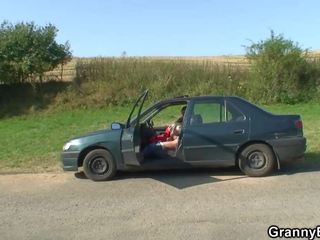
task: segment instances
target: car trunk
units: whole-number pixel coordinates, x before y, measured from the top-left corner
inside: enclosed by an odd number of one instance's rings
[[[303,126],[302,121],[300,115],[274,115],[274,125],[277,130],[278,137],[293,136],[303,136]]]

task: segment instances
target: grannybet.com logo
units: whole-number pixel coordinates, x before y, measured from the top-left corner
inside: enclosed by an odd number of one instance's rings
[[[320,226],[316,226],[315,228],[281,228],[275,225],[273,225],[268,228],[268,236],[271,238],[302,238],[312,240],[316,238],[320,238]]]

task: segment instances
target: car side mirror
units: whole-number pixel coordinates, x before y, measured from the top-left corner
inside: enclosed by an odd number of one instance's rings
[[[117,122],[115,122],[111,124],[111,129],[114,130],[118,130],[122,129],[122,124]]]

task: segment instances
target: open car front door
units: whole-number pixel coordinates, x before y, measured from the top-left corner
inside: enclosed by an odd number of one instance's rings
[[[146,90],[138,99],[135,104],[129,116],[125,127],[123,130],[121,138],[121,150],[124,161],[125,164],[130,165],[139,166],[141,161],[144,160],[140,149],[141,145],[140,126],[140,116],[143,105],[148,94],[148,90]],[[136,113],[136,118],[132,118],[135,116]]]

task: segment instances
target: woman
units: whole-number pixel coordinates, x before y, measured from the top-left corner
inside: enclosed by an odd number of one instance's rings
[[[145,158],[160,158],[168,156],[167,151],[175,151],[177,148],[179,140],[179,136],[181,132],[181,124],[176,122],[172,128],[170,135],[166,140],[167,141],[159,141],[152,143],[145,147],[144,151],[143,149],[143,154]]]

